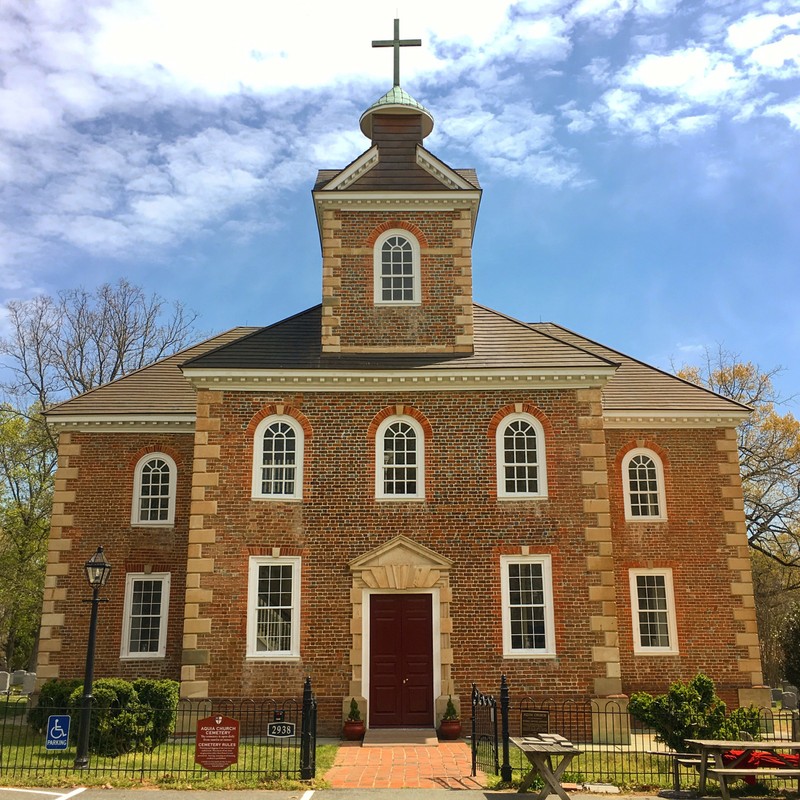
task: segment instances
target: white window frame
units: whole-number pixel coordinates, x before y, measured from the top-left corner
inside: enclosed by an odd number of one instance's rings
[[[660,457],[653,450],[646,448],[636,448],[627,452],[623,458],[621,468],[626,522],[644,522],[665,521],[667,517],[663,464]],[[659,511],[659,515],[633,515],[631,505],[631,490],[628,469],[631,460],[638,455],[644,455],[652,460],[656,470],[657,492]]]
[[[673,655],[679,653],[672,572],[672,568],[662,568],[640,569],[636,568],[629,571],[634,653],[638,655]],[[640,610],[639,605],[637,578],[641,576],[654,576],[663,576],[667,606],[666,611],[669,642],[669,647],[642,646],[641,637],[639,614]]]
[[[497,495],[499,499],[542,499],[548,496],[547,481],[545,435],[543,425],[533,414],[521,413],[511,413],[503,418],[497,428],[496,435],[496,469]],[[509,492],[505,485],[505,452],[504,439],[506,428],[515,421],[523,421],[529,423],[536,432],[536,453],[538,472],[538,492]]]
[[[258,500],[273,500],[282,501],[302,499],[303,493],[304,434],[303,428],[294,417],[285,414],[277,415],[271,415],[260,421],[254,432],[253,441],[253,455],[251,497]],[[268,494],[262,492],[263,439],[265,431],[272,425],[279,422],[283,423],[292,428],[295,434],[295,442],[296,446],[295,455],[296,461],[295,465],[294,492],[283,494]]]
[[[297,556],[251,556],[249,560],[248,579],[247,638],[247,660],[261,660],[274,661],[299,660],[300,656],[301,584],[301,558]],[[263,651],[257,649],[257,615],[258,585],[259,567],[264,566],[283,566],[289,564],[292,568],[292,605],[290,649],[282,651]]]
[[[131,514],[131,525],[139,527],[174,527],[177,481],[177,465],[172,457],[162,452],[151,452],[142,457],[137,463],[134,473],[134,479]],[[168,466],[170,471],[168,507],[166,520],[141,520],[141,510],[142,474],[145,466],[150,462],[157,459],[163,460]]]
[[[425,498],[425,438],[424,431],[420,423],[411,416],[403,415],[394,415],[382,421],[376,432],[375,443],[375,493],[376,499],[391,501],[406,501],[421,500]],[[412,494],[387,494],[384,489],[384,458],[385,434],[387,429],[396,422],[402,422],[407,424],[415,431],[417,444],[416,453],[416,492]]]
[[[550,554],[538,554],[536,555],[508,555],[500,557],[503,648],[503,658],[554,658],[556,654],[554,614],[552,583],[552,566]],[[544,595],[545,619],[545,648],[512,649],[509,568],[510,564],[533,564],[541,564]]]
[[[412,306],[421,304],[421,284],[420,251],[419,241],[410,231],[403,229],[392,229],[381,234],[375,242],[373,252],[374,292],[374,305],[393,306]],[[382,300],[382,265],[382,249],[385,242],[395,236],[402,237],[410,243],[412,254],[412,300]]]
[[[171,577],[169,572],[157,572],[152,573],[127,573],[125,587],[124,605],[120,659],[151,659],[164,658],[166,654],[166,647]],[[160,581],[162,585],[161,592],[160,624],[159,633],[158,650],[146,652],[130,651],[130,641],[134,582],[145,580]]]

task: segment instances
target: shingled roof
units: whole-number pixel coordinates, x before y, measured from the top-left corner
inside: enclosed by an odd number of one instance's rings
[[[103,386],[52,408],[46,414],[53,423],[70,417],[195,415],[195,390],[185,375],[217,371],[246,374],[255,370],[310,372],[319,370],[394,371],[452,370],[456,371],[534,369],[605,374],[615,370],[602,391],[604,410],[608,413],[658,412],[727,414],[740,415],[748,408],[676,377],[553,323],[524,323],[475,303],[474,308],[475,348],[473,354],[323,354],[321,347],[321,306],[316,306],[264,328],[237,327]]]
[[[580,335],[554,323],[530,323],[531,328],[548,334],[619,364],[619,368],[603,389],[603,407],[606,412],[668,411],[677,412],[681,411],[730,413],[751,411],[748,407],[658,369]]]
[[[116,380],[52,407],[47,412],[48,420],[56,422],[62,417],[89,415],[194,415],[196,411],[195,390],[182,374],[180,367],[187,360],[258,330],[251,327],[237,327],[215,336]]]

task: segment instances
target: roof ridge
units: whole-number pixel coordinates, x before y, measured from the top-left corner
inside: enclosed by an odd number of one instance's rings
[[[622,352],[612,347],[602,344],[558,323],[551,322],[543,323],[525,323],[534,330],[536,325],[549,325],[581,338],[597,346],[610,351],[639,365],[652,370],[694,389],[699,390],[737,406],[746,411],[754,410],[749,406],[727,397],[706,387],[694,383],[672,373]]]
[[[599,355],[579,346],[561,339],[545,331],[537,330],[530,324],[504,313],[488,307],[476,302],[472,302],[474,306],[500,317],[559,343],[603,361],[612,366],[619,367],[618,363]]]
[[[235,344],[239,344],[263,332],[310,313],[321,307],[320,303],[298,312],[266,326],[257,327],[248,334],[232,341],[224,343],[219,346],[186,361],[179,365],[180,370],[192,364],[192,362],[221,351],[230,346]]]

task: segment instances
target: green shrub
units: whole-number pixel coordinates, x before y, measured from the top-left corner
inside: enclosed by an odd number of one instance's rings
[[[29,711],[28,718],[29,725],[38,733],[44,733],[46,729],[48,716],[70,714],[70,697],[76,688],[82,687],[83,683],[81,679],[50,679],[42,685],[39,695],[37,706]]]
[[[178,698],[178,685],[175,681],[138,679],[134,683],[116,678],[94,680],[92,688],[93,701],[89,733],[89,751],[94,754],[114,757],[133,751],[150,751],[167,740],[174,727]],[[82,683],[76,686],[68,699],[69,712],[79,725],[83,692]]]
[[[139,678],[133,682],[133,686],[138,695],[140,702],[151,710],[152,714],[149,724],[148,736],[150,741],[148,749],[152,749],[165,742],[174,731],[177,714],[177,708],[179,700],[179,685],[176,681],[144,679]]]
[[[760,732],[759,712],[755,707],[736,709],[726,719],[726,705],[716,694],[713,681],[702,673],[687,683],[677,682],[671,684],[667,693],[655,697],[645,692],[634,693],[630,698],[629,711],[634,717],[656,731],[656,739],[677,752],[686,752],[686,739],[738,739],[741,730],[757,738]]]

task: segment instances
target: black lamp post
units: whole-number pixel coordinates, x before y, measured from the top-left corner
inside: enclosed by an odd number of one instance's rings
[[[107,600],[98,598],[100,588],[104,586],[109,578],[112,567],[105,557],[101,545],[95,553],[84,565],[84,569],[87,580],[93,592],[93,598],[82,602],[92,602],[86,660],[84,686],[81,709],[76,759],[73,765],[77,768],[87,768],[89,763],[88,749],[89,745],[89,731],[91,715],[91,706],[93,701],[92,690],[98,609],[98,604]]]

